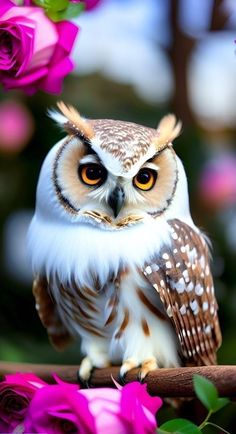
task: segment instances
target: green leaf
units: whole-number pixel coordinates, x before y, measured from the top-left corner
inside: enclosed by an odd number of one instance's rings
[[[33,1],[36,5],[46,9],[47,13],[51,13],[64,12],[69,6],[70,5],[69,0],[33,0]]]
[[[84,11],[84,4],[82,3],[77,3],[79,4],[74,3],[70,3],[68,7],[62,12],[60,14],[60,19],[63,20],[69,20],[78,16]]]
[[[45,8],[47,8],[47,0],[33,0],[33,3],[37,5],[38,6]]]
[[[215,406],[214,407],[213,412],[216,412],[224,407],[231,402],[230,401],[228,398],[218,398],[218,399]]]
[[[58,22],[64,20],[69,20],[74,18],[78,16],[84,10],[84,6],[81,2],[81,4],[76,4],[70,3],[68,7],[64,10],[60,11],[55,11],[51,9],[47,9],[47,14],[50,19],[56,22]]]
[[[48,10],[57,12],[62,11],[63,11],[67,8],[69,4],[69,0],[48,0],[46,1]]]
[[[200,434],[202,433],[200,429],[194,424],[186,419],[174,419],[167,422],[166,422],[159,427],[161,433],[162,430],[165,431],[172,433],[179,434]]]
[[[52,21],[57,22],[61,21],[61,19],[59,13],[54,11],[47,10],[47,15]]]
[[[208,410],[213,412],[215,407],[217,406],[218,398],[218,393],[216,388],[212,382],[204,377],[196,374],[193,377],[193,383],[195,392],[197,396],[202,403]]]

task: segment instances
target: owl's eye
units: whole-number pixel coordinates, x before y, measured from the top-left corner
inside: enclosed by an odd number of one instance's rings
[[[157,177],[157,172],[154,170],[147,168],[142,168],[138,173],[133,179],[133,182],[134,186],[141,190],[146,191],[147,191],[153,188],[155,184]]]
[[[98,164],[94,163],[90,163],[88,164],[80,165],[79,168],[79,174],[81,181],[85,184],[89,186],[98,186],[102,184],[106,180],[107,176],[107,172],[105,168]]]

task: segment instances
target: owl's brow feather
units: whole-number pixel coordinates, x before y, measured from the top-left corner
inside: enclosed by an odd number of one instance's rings
[[[83,140],[85,143],[87,140],[90,145],[90,141],[94,136],[94,132],[92,128],[80,115],[80,114],[76,108],[69,104],[65,104],[62,100],[56,103],[58,107],[61,112],[67,120],[68,121],[64,123],[64,128],[69,134],[76,135],[78,134]]]
[[[92,148],[90,139],[86,136],[84,134],[82,131],[80,131],[76,128],[68,121],[64,126],[64,129],[71,135],[78,138],[78,139],[82,141],[85,146],[87,147],[89,155],[95,153]]]
[[[172,143],[167,143],[166,146],[159,150],[155,152],[153,156],[146,161],[146,162],[150,163],[148,162],[152,163],[157,157],[161,155],[162,152],[166,150],[167,147],[170,148],[174,149],[173,148]]]
[[[85,155],[85,156],[81,158],[80,163],[80,164],[93,163],[98,163],[102,165],[101,161],[97,154],[95,152],[91,153],[90,152]]]

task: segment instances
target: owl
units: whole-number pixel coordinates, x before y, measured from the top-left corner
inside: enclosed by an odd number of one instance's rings
[[[123,379],[130,369],[138,367],[139,377],[142,381],[149,372],[158,368],[216,364],[216,352],[221,343],[221,335],[217,312],[217,305],[209,262],[209,251],[206,237],[193,223],[189,209],[187,183],[184,168],[173,148],[172,141],[180,134],[181,126],[172,113],[164,117],[156,129],[145,127],[134,123],[109,119],[89,120],[81,117],[75,108],[60,101],[58,105],[60,111],[51,111],[51,116],[68,134],[50,150],[42,166],[37,188],[36,209],[28,232],[28,243],[34,277],[33,291],[39,316],[48,333],[51,343],[61,351],[75,338],[81,337],[81,351],[85,355],[80,365],[79,374],[84,381],[88,380],[94,367],[102,368],[114,364],[121,364],[120,374]]]

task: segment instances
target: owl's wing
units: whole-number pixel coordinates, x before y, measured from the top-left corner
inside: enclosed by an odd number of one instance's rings
[[[185,359],[185,364],[207,365],[216,363],[216,352],[221,343],[221,333],[217,313],[218,308],[214,293],[213,282],[209,266],[209,253],[207,244],[202,234],[196,231],[185,223],[177,219],[168,221],[171,228],[172,244],[170,247],[164,247],[156,260],[155,259],[149,264],[145,264],[143,272],[147,279],[159,294],[161,300],[167,313],[173,324],[180,343],[183,355]]]
[[[33,286],[33,293],[35,297],[36,303],[36,308],[42,323],[47,330],[49,338],[51,342],[56,349],[60,351],[67,347],[71,342],[73,338],[63,324],[57,311],[57,307],[52,298],[50,291],[50,286],[46,278],[40,276],[34,279]]]

